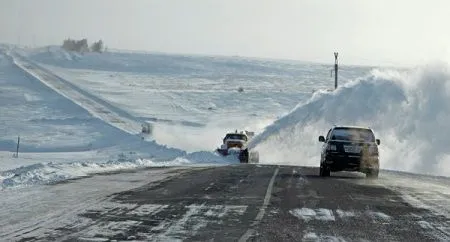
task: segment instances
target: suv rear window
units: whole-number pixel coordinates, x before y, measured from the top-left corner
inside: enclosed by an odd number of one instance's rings
[[[373,133],[371,130],[358,128],[335,128],[332,133],[330,139],[333,140],[355,141],[371,142],[375,142],[375,138]]]
[[[241,134],[227,134],[225,138],[226,139],[234,139],[247,141],[247,137],[245,135]]]

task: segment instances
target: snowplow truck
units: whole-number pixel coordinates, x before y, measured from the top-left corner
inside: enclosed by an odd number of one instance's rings
[[[237,130],[232,133],[227,133],[223,139],[223,143],[217,150],[218,153],[224,156],[234,155],[238,157],[240,163],[259,163],[259,153],[256,151],[250,151],[247,146],[248,141],[254,136],[254,132],[244,131],[238,132]]]

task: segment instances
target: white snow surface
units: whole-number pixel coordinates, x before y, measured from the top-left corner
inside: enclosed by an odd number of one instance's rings
[[[332,211],[328,209],[321,208],[315,209],[306,208],[303,208],[299,209],[295,209],[290,211],[290,214],[300,219],[302,219],[308,221],[315,219],[317,220],[328,221],[335,221],[335,216],[334,216]]]
[[[450,72],[445,64],[436,63],[407,70],[393,69],[375,69],[368,67],[340,66],[340,87],[335,91],[323,91],[333,87],[333,78],[329,77],[332,66],[292,61],[265,60],[236,57],[219,57],[117,52],[76,54],[53,47],[21,49],[3,45],[0,49],[0,141],[0,180],[2,188],[36,184],[46,184],[99,172],[151,166],[209,164],[228,164],[238,161],[230,157],[221,157],[212,151],[220,145],[224,134],[235,129],[254,131],[258,133],[250,145],[260,152],[260,162],[317,166],[320,147],[317,137],[325,134],[333,124],[367,125],[373,128],[377,137],[381,139],[381,168],[439,175],[448,175],[450,171],[449,142],[445,131],[450,124],[448,98]],[[109,112],[134,122],[152,122],[153,134],[142,139],[94,113]],[[24,67],[29,63],[44,69],[62,80],[55,86],[46,86],[41,77],[31,75],[15,65],[12,57],[21,58]],[[12,158],[18,135],[21,139],[19,158]]]
[[[250,146],[259,150],[262,161],[266,163],[278,162],[299,165],[317,165],[320,159],[320,149],[322,144],[318,142],[318,135],[326,135],[327,131],[334,125],[353,125],[370,127],[374,130],[376,137],[381,140],[380,151],[380,163],[382,169],[396,170],[427,174],[447,176],[450,172],[450,142],[447,131],[450,127],[450,106],[448,101],[450,97],[450,70],[446,63],[432,63],[431,64],[407,70],[386,70],[374,69],[365,75],[341,86],[334,92],[318,91],[309,99],[300,103],[289,113],[265,128],[263,132],[254,138]]]

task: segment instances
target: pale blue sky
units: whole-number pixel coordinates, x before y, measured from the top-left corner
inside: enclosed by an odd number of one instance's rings
[[[441,0],[268,0],[79,0],[0,0],[0,42],[18,43],[30,45],[34,43],[38,45],[60,44],[65,37],[80,38],[86,37],[91,42],[101,38],[112,48],[182,53],[233,55],[293,59],[324,62],[333,62],[333,51],[340,51],[341,62],[356,64],[419,64],[424,61],[440,59],[445,60],[450,59],[450,13],[450,1]]]

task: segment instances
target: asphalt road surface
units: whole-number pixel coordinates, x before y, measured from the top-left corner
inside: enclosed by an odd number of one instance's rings
[[[368,179],[357,173],[332,173],[332,177],[324,178],[318,176],[318,168],[284,166],[234,165],[227,166],[184,169],[174,175],[128,190],[109,195],[108,199],[79,213],[69,224],[61,224],[42,236],[18,236],[24,241],[42,240],[73,241],[277,241],[450,241],[450,221],[448,215],[450,208],[450,195],[442,192],[436,196],[426,200],[419,198],[426,195],[426,190],[420,194],[409,192],[409,200],[404,192],[395,189],[395,182],[386,182],[382,176],[377,180]],[[427,201],[432,202],[433,207],[427,207]],[[412,197],[418,198],[411,202]]]

